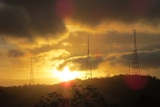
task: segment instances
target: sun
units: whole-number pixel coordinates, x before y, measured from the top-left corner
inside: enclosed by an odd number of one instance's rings
[[[82,74],[80,71],[71,71],[68,66],[65,66],[63,70],[61,71],[57,71],[55,72],[56,76],[60,81],[64,82],[65,81],[69,81],[74,79],[79,78],[83,75]]]

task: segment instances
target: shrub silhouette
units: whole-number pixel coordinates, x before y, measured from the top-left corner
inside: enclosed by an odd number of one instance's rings
[[[61,95],[55,92],[51,92],[53,93],[49,93],[46,97],[44,96],[42,96],[40,102],[34,107],[68,107],[67,104],[68,102],[69,104],[68,99],[65,98]]]
[[[71,103],[72,107],[106,107],[105,99],[104,98],[98,91],[98,89],[93,87],[94,86],[89,85],[84,88],[80,85],[78,86],[73,86],[72,89],[73,97],[71,99]]]
[[[89,85],[85,87],[84,87],[81,85],[73,85],[69,91],[71,91],[72,95],[70,98],[65,98],[61,95],[55,92],[49,93],[45,98],[43,95],[40,101],[35,107],[107,107],[107,103],[106,105],[105,100],[103,96],[99,93],[97,88],[92,87],[94,86]]]

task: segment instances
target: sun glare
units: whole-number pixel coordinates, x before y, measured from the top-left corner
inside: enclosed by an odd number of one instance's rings
[[[82,73],[78,71],[71,71],[67,65],[66,67],[64,67],[63,71],[56,71],[55,73],[57,78],[61,81],[67,81],[72,80],[76,78],[80,78],[82,75]]]

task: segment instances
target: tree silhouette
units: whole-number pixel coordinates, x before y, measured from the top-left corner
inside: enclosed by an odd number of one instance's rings
[[[81,85],[73,85],[70,91],[71,91],[72,95],[70,98],[65,98],[61,95],[56,93],[56,92],[49,93],[45,98],[43,95],[40,101],[35,107],[107,107],[107,103],[106,105],[104,97],[98,92],[98,89],[93,87],[94,86],[89,85],[85,87],[84,87]]]
[[[55,92],[51,92],[53,93],[49,93],[46,97],[44,96],[42,96],[40,102],[34,107],[69,107],[67,106],[68,104],[66,103],[69,103],[68,99],[65,98],[61,95]]]
[[[98,92],[98,89],[93,87],[94,86],[88,85],[88,86],[84,88],[80,85],[79,86],[77,85],[72,87],[73,98],[71,98],[71,103],[72,107],[104,107],[108,106],[106,105],[104,97]]]

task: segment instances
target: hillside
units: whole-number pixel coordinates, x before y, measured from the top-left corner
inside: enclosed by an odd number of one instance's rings
[[[111,107],[130,107],[128,106],[137,107],[159,107],[160,105],[160,99],[159,101],[160,95],[159,91],[160,89],[160,80],[154,77],[148,76],[135,76],[137,75],[132,76],[122,75],[118,75],[118,76],[103,78],[97,78],[85,80],[79,80],[79,79],[54,85],[39,85],[29,86],[7,87],[1,87],[0,90],[0,107],[32,107],[38,103],[42,96],[46,96],[47,94],[52,92],[56,92],[63,95],[64,97],[69,96],[70,90],[72,85],[75,84],[80,84],[83,86],[91,85],[97,88],[98,90],[104,97],[108,106]]]

